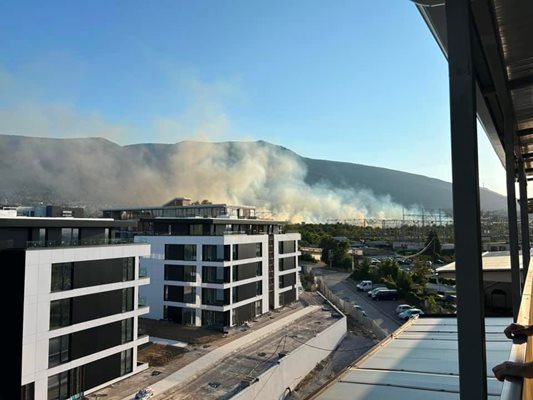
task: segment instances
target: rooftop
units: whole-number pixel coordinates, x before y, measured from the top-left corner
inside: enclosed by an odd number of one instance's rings
[[[427,399],[438,400],[459,399],[459,373],[457,327],[457,320],[453,318],[419,318],[409,322],[397,331],[390,340],[383,341],[328,386],[314,398],[322,400],[382,400]],[[485,318],[486,337],[488,388],[489,399],[499,399],[503,384],[494,378],[491,367],[509,358],[512,342],[504,336],[503,330],[513,320],[510,318]]]

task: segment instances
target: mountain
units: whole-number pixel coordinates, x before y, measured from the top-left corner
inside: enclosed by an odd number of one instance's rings
[[[262,141],[254,142],[229,142],[215,143],[186,141],[175,144],[141,144],[121,146],[103,138],[57,139],[0,135],[0,201],[9,204],[59,203],[85,206],[94,211],[102,208],[120,206],[158,205],[175,196],[187,196],[196,200],[207,199],[216,202],[244,203],[266,207],[290,216],[298,209],[308,209],[308,219],[314,206],[317,213],[329,207],[332,211],[320,214],[324,218],[343,212],[344,207],[351,207],[351,214],[363,209],[359,215],[370,215],[395,209],[397,214],[398,207],[422,207],[428,209],[452,209],[451,184],[437,179],[388,169],[349,163],[305,158],[285,148]],[[481,203],[484,211],[500,210],[506,207],[506,197],[486,189],[481,189]]]

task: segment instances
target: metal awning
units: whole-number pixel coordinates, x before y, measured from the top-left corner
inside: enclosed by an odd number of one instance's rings
[[[533,179],[533,2],[521,0],[472,0],[471,5],[475,32],[473,40],[474,64],[477,82],[477,111],[478,117],[486,132],[490,141],[502,163],[505,167],[504,136],[504,115],[513,119],[516,137],[515,157],[523,159],[527,180]],[[447,37],[445,3],[441,0],[415,0],[416,5],[445,55],[447,58]]]

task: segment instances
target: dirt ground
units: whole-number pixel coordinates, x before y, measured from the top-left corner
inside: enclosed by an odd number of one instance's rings
[[[138,361],[145,363],[149,363],[150,366],[157,367],[162,366],[167,364],[174,359],[183,355],[186,351],[185,349],[174,346],[163,345],[159,344],[155,344],[151,342],[139,348],[138,355]]]
[[[197,327],[191,327],[179,325],[175,323],[167,321],[155,320],[140,318],[139,321],[139,333],[151,336],[179,341],[195,345],[199,345],[212,342],[223,337],[223,333],[218,331]]]

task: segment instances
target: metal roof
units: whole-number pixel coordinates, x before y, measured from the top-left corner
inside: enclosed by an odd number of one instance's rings
[[[478,117],[504,167],[505,159],[503,133],[503,126],[504,115],[513,119],[517,138],[515,156],[524,160],[526,174],[529,179],[533,179],[533,24],[533,2],[520,0],[477,0],[471,2],[473,23],[475,27],[474,42],[474,65],[477,81],[477,97]],[[419,10],[442,50],[447,55],[446,13],[443,0],[414,0]]]
[[[420,318],[410,322],[402,328],[388,341],[382,342],[332,383],[315,398],[322,400],[383,400],[425,399],[440,400],[459,399],[459,372],[457,330],[457,322],[455,318]],[[495,379],[492,370],[493,366],[503,361],[508,360],[513,341],[507,339],[503,333],[504,328],[511,322],[512,318],[485,318],[486,334],[488,389],[488,399],[499,399],[503,384]]]

